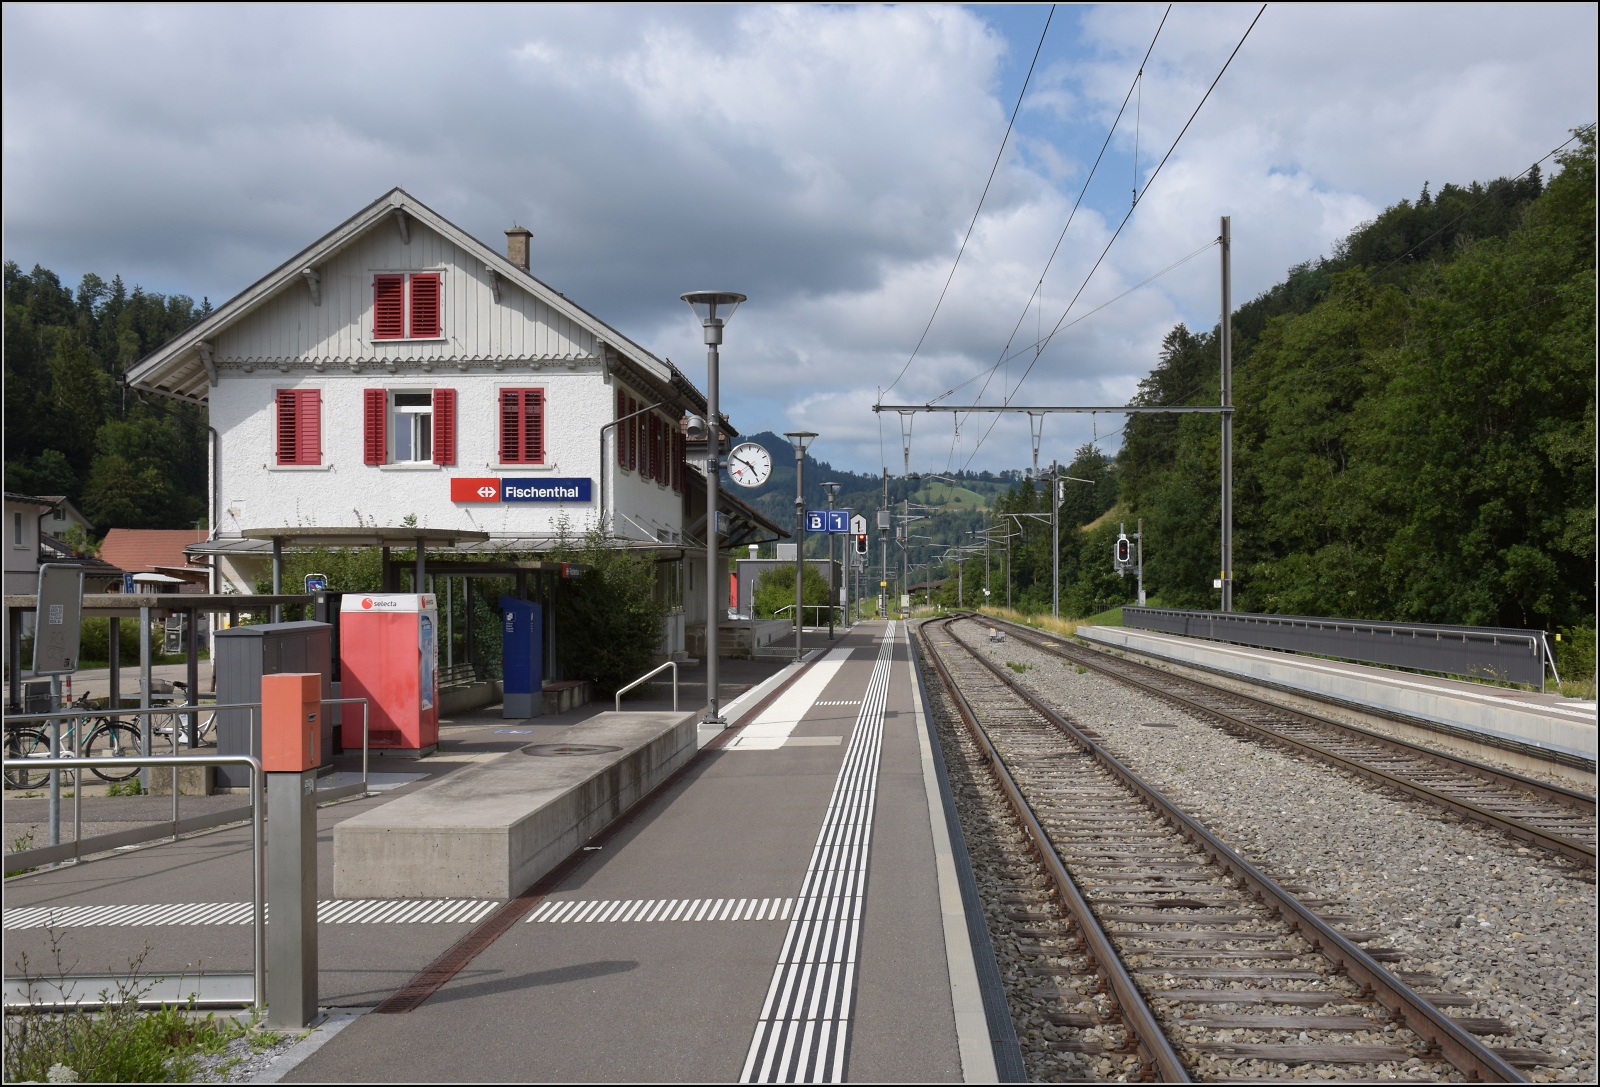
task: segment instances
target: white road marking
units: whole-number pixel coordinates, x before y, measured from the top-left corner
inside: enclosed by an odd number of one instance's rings
[[[249,925],[252,921],[252,908],[249,902],[221,903],[175,903],[74,907],[23,907],[4,911],[2,923],[5,930],[57,928],[183,926],[208,925]],[[319,924],[398,923],[476,923],[501,904],[497,901],[465,899],[433,899],[425,900],[325,900],[318,903]]]
[[[729,751],[773,750],[781,747],[851,655],[851,649],[840,647],[828,653],[822,660],[817,662],[724,748]]]
[[[609,921],[618,923],[668,921],[696,921],[787,920],[793,910],[796,899],[710,898],[691,900],[605,900],[600,902],[567,900],[556,902],[547,900],[525,918],[526,923],[565,923],[591,921]]]

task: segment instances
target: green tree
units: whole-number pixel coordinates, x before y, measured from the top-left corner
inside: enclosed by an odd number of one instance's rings
[[[792,619],[796,593],[794,565],[788,563],[767,569],[757,583],[754,598],[755,611],[758,618],[784,617]],[[808,606],[826,606],[830,600],[827,579],[807,562],[803,567],[803,603]],[[812,621],[812,613],[807,610],[808,621]]]
[[[583,565],[582,575],[567,582],[555,597],[555,620],[562,663],[568,677],[591,679],[599,692],[608,693],[638,677],[659,657],[666,609],[656,591],[656,566],[651,556],[610,544],[593,532],[579,541],[564,541],[549,557]]]

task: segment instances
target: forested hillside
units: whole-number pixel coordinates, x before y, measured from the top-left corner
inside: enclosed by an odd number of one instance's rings
[[[1235,312],[1235,607],[1249,611],[1536,628],[1570,632],[1561,655],[1583,676],[1592,668],[1595,591],[1595,140],[1590,128],[1547,187],[1536,169],[1520,178],[1423,191],[1354,231],[1329,257],[1297,266],[1278,284]],[[1067,473],[1095,482],[1066,484],[1061,557],[1062,614],[1084,616],[1135,599],[1135,581],[1112,573],[1111,548],[1123,521],[1129,534],[1144,520],[1146,586],[1154,603],[1210,609],[1219,602],[1219,428],[1215,416],[1131,416],[1122,450],[1111,463],[1093,445],[1081,448]],[[1050,607],[1051,557],[1044,490],[1022,479],[996,501],[996,525],[1009,525],[1013,601],[1031,611]],[[1199,333],[1179,325],[1165,337],[1158,362],[1133,402],[1151,405],[1217,403],[1220,382],[1216,329]],[[997,602],[1003,601],[1004,543],[990,555]]]
[[[193,323],[210,307],[186,297],[129,292],[118,276],[108,284],[95,274],[85,275],[76,292],[62,285],[55,274],[37,266],[27,274],[10,260],[4,264],[5,436],[5,488],[15,492],[69,496],[89,517],[100,534],[113,527],[184,528],[203,523],[206,513],[206,433],[204,412],[171,402],[146,407],[120,385],[124,369]]]
[[[1423,191],[1355,231],[1330,257],[1293,268],[1285,280],[1235,314],[1235,602],[1240,610],[1556,629],[1593,628],[1595,601],[1595,140],[1592,126],[1546,187],[1536,171],[1519,179]],[[1219,435],[1214,416],[1135,416],[1117,464],[1125,515],[1146,518],[1146,585],[1164,604],[1215,607],[1218,563]],[[1219,392],[1216,332],[1194,332],[1180,325],[1166,337],[1159,361],[1134,402],[1146,404],[1215,403]]]

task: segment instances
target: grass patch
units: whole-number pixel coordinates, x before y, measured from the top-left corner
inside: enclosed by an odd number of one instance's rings
[[[1085,618],[1078,621],[1084,625],[1111,626],[1123,626],[1122,606],[1118,606]]]
[[[107,791],[107,796],[136,796],[143,795],[142,783],[135,777],[124,781],[110,782]]]
[[[1018,674],[1021,674],[1030,669],[1030,665],[1011,661],[1007,661],[1005,665]]]
[[[116,980],[115,990],[95,994],[101,1003],[73,1011],[4,1012],[4,1077],[7,1082],[188,1082],[193,1078],[200,1055],[221,1053],[233,1039],[250,1034],[252,1025],[195,1013],[192,1006],[139,1007],[138,1001],[152,983],[142,978],[143,951],[130,962],[127,976]],[[18,966],[30,994],[59,990],[75,996],[63,962],[59,934],[52,932],[53,976],[49,980],[30,971],[26,955],[20,956]]]
[[[985,607],[980,610],[981,614],[993,616],[1064,637],[1071,637],[1076,633],[1078,621],[1066,619],[1059,619],[1047,614],[1031,614],[1003,607]]]

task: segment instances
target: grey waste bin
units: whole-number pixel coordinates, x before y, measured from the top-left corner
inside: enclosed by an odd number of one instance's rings
[[[216,632],[213,645],[218,705],[257,704],[261,701],[261,676],[280,673],[320,673],[323,698],[332,698],[331,663],[331,626],[325,622],[300,621],[283,623],[239,626]],[[218,710],[217,728],[218,754],[250,754],[260,757],[258,710],[255,744],[250,743],[250,712],[246,710]],[[247,767],[216,767],[217,787],[246,787],[250,781]],[[321,767],[331,767],[333,753],[333,729],[322,729]]]

